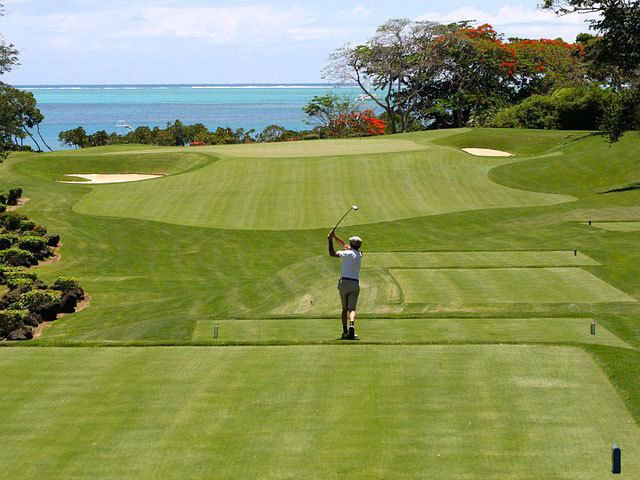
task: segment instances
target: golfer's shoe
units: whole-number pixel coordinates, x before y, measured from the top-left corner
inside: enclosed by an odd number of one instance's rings
[[[355,334],[355,330],[354,327],[350,327],[348,333],[347,339],[352,340],[357,340],[360,338]]]
[[[341,337],[341,340],[349,339],[349,332],[347,331],[348,332],[344,332]]]

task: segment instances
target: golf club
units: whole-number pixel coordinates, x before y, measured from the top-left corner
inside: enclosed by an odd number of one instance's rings
[[[350,211],[355,210],[357,211],[359,206],[353,205],[342,217],[335,226],[332,230],[332,232],[334,232],[338,226],[343,220],[350,212]]]

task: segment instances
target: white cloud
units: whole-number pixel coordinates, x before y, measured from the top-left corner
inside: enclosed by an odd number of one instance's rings
[[[503,33],[505,37],[544,38],[554,38],[561,37],[566,41],[574,41],[576,34],[589,31],[587,20],[595,17],[575,14],[558,17],[551,11],[528,8],[518,5],[501,6],[495,14],[469,6],[461,7],[445,14],[435,13],[426,13],[419,16],[418,20],[428,20],[442,22],[451,22],[463,20],[474,20],[479,24],[488,23],[492,25],[498,33]]]
[[[244,6],[175,8],[167,7],[152,7],[136,9],[132,20],[127,28],[115,32],[112,36],[129,38],[142,37],[186,38],[201,39],[214,44],[250,43],[267,42],[289,38],[294,40],[315,39],[324,29],[316,25],[314,16],[309,10],[298,7],[280,9],[264,5],[250,5]]]

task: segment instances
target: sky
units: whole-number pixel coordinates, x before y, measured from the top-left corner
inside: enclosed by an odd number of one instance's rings
[[[451,0],[447,1],[417,0],[388,1],[374,0],[350,2],[343,0],[305,1],[277,0],[110,0],[105,2],[92,0],[0,0],[6,15],[0,18],[0,32],[5,42],[14,44],[20,51],[20,65],[0,79],[13,85],[100,84],[160,84],[191,83],[218,84],[241,83],[322,83],[322,69],[332,51],[348,43],[356,45],[365,41],[375,33],[375,28],[393,17],[444,22],[468,20],[491,24],[501,34],[528,38],[559,38],[573,42],[577,33],[589,31],[583,15],[558,16],[536,8],[540,0]]]

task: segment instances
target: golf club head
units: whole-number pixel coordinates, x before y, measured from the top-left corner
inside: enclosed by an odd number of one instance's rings
[[[352,207],[353,210],[358,210],[358,206],[354,205]]]

